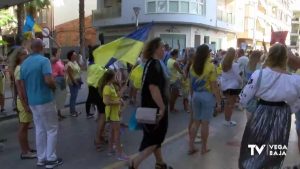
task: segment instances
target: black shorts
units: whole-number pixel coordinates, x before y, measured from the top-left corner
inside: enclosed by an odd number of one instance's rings
[[[105,113],[105,104],[103,103],[103,99],[100,95],[98,90],[95,88],[91,86],[89,86],[89,91],[87,101],[88,102],[93,104],[96,105],[99,113]]]
[[[239,95],[241,91],[241,89],[228,89],[222,92],[224,93],[222,94],[227,95]]]

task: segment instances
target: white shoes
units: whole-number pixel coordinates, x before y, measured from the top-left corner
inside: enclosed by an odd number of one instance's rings
[[[228,127],[233,127],[237,125],[238,124],[234,121],[224,121],[224,123],[223,124]]]

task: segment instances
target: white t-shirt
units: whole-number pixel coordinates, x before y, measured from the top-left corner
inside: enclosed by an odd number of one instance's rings
[[[283,101],[287,103],[288,105],[293,106],[300,96],[300,77],[299,75],[291,74],[285,74],[276,72],[267,67],[267,68],[263,69],[262,76],[259,88],[257,90],[257,84],[260,72],[260,70],[256,70],[252,75],[248,83],[244,88],[240,95],[240,103],[244,106],[246,106],[249,101],[250,100],[255,96],[264,100],[274,102],[279,102]],[[278,80],[275,83],[275,81],[278,77],[279,76],[280,76]],[[271,87],[269,86],[272,85]]]
[[[245,67],[248,65],[249,59],[247,56],[240,56],[242,57],[238,58],[237,62],[239,65],[241,71],[244,71]]]
[[[224,91],[228,89],[241,89],[242,79],[240,75],[241,71],[239,67],[238,63],[233,63],[232,67],[229,71],[225,72],[223,70],[221,77],[221,87],[222,91]]]

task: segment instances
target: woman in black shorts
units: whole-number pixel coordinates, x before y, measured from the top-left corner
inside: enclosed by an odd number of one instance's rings
[[[224,109],[225,115],[225,120],[224,125],[229,126],[236,126],[236,122],[231,120],[232,113],[239,94],[241,90],[242,79],[240,75],[241,71],[238,64],[234,62],[235,56],[236,58],[236,53],[234,48],[229,48],[222,63],[222,70],[223,70],[221,78],[221,86],[223,93],[226,97],[226,101]]]
[[[96,136],[94,143],[96,147],[97,151],[101,151],[103,149],[102,146],[104,143],[104,137],[105,117],[105,106],[103,102],[103,98],[100,96],[99,89],[98,91],[101,76],[105,71],[102,67],[96,64],[93,64],[88,67],[88,72],[87,70],[88,76],[87,80],[88,88],[88,95],[86,103],[86,110],[87,118],[91,118],[94,116],[90,112],[91,105],[95,105],[97,109],[98,113],[98,126]]]

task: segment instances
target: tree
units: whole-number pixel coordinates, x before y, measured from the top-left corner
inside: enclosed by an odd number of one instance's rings
[[[43,9],[48,8],[51,4],[50,0],[33,0],[33,1],[25,3],[26,4],[19,4],[17,7],[17,12],[18,30],[17,35],[20,41],[21,38],[22,40],[23,32],[23,28],[25,16],[25,8],[27,13],[32,15],[34,17],[38,14],[36,13]]]
[[[17,39],[18,43],[20,43],[21,40],[23,35],[22,35],[24,20],[25,17],[24,4],[18,4],[17,7]],[[21,44],[17,44],[19,45]]]
[[[7,10],[0,10],[0,37],[2,34],[2,29],[3,27],[8,25],[13,22],[14,22],[14,17],[11,15],[10,14]],[[3,45],[7,44],[4,40],[0,39],[0,46]]]
[[[85,7],[84,2],[84,0],[79,0],[79,26],[80,42],[80,52],[83,58],[81,58],[85,61],[84,62],[86,61],[85,52],[85,16],[84,5]]]

